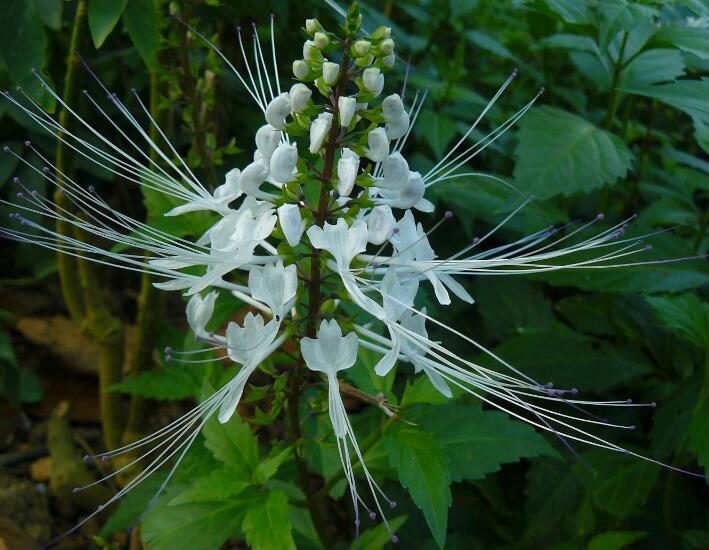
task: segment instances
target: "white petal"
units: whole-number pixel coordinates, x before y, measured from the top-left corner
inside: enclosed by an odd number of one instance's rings
[[[301,239],[305,224],[301,217],[300,210],[297,204],[284,204],[277,209],[279,222],[284,235],[289,245],[293,247],[297,246]]]
[[[348,148],[343,148],[342,152],[342,156],[337,165],[338,185],[337,189],[339,194],[345,197],[349,196],[355,183],[359,166],[360,160],[359,156]]]
[[[382,163],[383,177],[382,181],[378,182],[378,186],[388,189],[399,189],[408,183],[410,173],[408,163],[399,152],[395,152],[387,157]]]
[[[324,82],[328,85],[332,85],[337,81],[339,74],[340,66],[336,63],[327,61],[323,63],[322,69],[322,73]]]
[[[378,127],[368,133],[368,142],[367,157],[374,162],[382,162],[389,154],[389,140],[386,135],[384,128]]]
[[[404,111],[399,118],[386,124],[386,133],[390,140],[398,139],[404,136],[408,130],[410,123],[410,119],[408,113]]]
[[[295,178],[295,171],[298,158],[298,152],[295,144],[281,143],[274,151],[270,161],[270,176],[277,182],[286,184]]]
[[[299,113],[303,111],[307,105],[312,95],[312,91],[309,87],[302,83],[296,83],[291,88],[289,94],[291,101],[291,110],[295,113]]]
[[[367,218],[368,236],[368,242],[376,245],[380,245],[388,239],[396,223],[390,207],[385,205],[381,205],[373,208]]]
[[[392,122],[398,120],[404,112],[404,106],[400,96],[397,94],[391,94],[382,100],[382,114],[386,122]]]
[[[325,139],[330,131],[332,123],[332,113],[322,113],[312,122],[310,130],[310,144],[309,149],[312,154],[316,154],[321,148]]]
[[[338,112],[340,125],[345,128],[348,128],[356,111],[357,102],[355,97],[341,96],[338,100]]]
[[[290,114],[291,110],[290,98],[288,93],[284,92],[271,101],[266,108],[265,115],[266,121],[274,128],[281,131],[285,125],[285,118]]]

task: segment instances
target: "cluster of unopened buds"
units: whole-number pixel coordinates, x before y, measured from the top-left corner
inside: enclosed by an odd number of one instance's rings
[[[427,94],[418,92],[408,106],[398,93],[385,94],[385,74],[397,63],[390,29],[383,26],[368,34],[361,32],[361,18],[355,9],[347,15],[344,37],[327,31],[316,19],[307,20],[303,57],[291,65],[296,82],[286,92],[281,89],[273,41],[270,67],[258,36],[254,35],[254,63],[244,54],[246,73],[238,70],[206,40],[233,70],[264,115],[266,123],[256,131],[253,162],[227,172],[223,184],[210,192],[166,140],[156,144],[115,94],[107,96],[140,136],[125,151],[82,119],[54,93],[56,99],[91,135],[87,140],[61,126],[20,90],[19,98],[6,92],[5,97],[31,119],[90,160],[122,177],[180,202],[166,217],[204,210],[215,214],[215,224],[193,241],[171,235],[112,209],[92,188],[85,188],[57,169],[28,143],[47,166],[37,171],[66,195],[76,210],[61,209],[26,188],[14,218],[33,229],[5,228],[3,234],[58,251],[157,276],[162,289],[183,291],[189,298],[186,317],[196,338],[208,345],[196,354],[221,349],[241,368],[233,379],[185,415],[154,435],[100,456],[109,457],[147,447],[146,457],[157,447],[166,449],[111,500],[119,498],[173,457],[177,458],[163,487],[209,417],[226,423],[235,412],[249,379],[260,364],[289,339],[300,347],[300,360],[293,366],[321,373],[327,386],[330,419],[355,511],[355,523],[359,531],[361,506],[372,517],[386,518],[380,501],[393,505],[367,470],[340,394],[338,372],[354,367],[360,346],[378,354],[375,374],[385,376],[396,364],[410,364],[416,373],[423,373],[440,393],[451,398],[454,390],[466,392],[565,441],[579,441],[618,452],[634,454],[588,431],[594,424],[614,425],[582,410],[594,406],[636,406],[627,401],[592,402],[576,398],[576,390],[563,390],[531,379],[463,333],[434,318],[415,305],[424,285],[430,286],[439,304],[450,305],[453,297],[471,304],[474,300],[456,277],[537,273],[544,271],[634,265],[627,258],[644,250],[641,240],[623,235],[628,220],[592,232],[602,216],[563,233],[556,228],[543,229],[509,244],[485,248],[492,235],[533,199],[527,197],[491,231],[474,239],[449,258],[437,258],[427,236],[452,215],[446,211],[427,232],[413,211],[434,212],[434,204],[424,197],[427,187],[456,178],[486,175],[470,171],[465,166],[524,115],[538,95],[500,126],[475,142],[468,138],[514,78],[513,73],[454,147],[425,174],[412,170],[402,152]],[[241,325],[231,321],[223,335],[207,329],[220,295],[229,292],[253,308]],[[499,369],[486,368],[428,338],[427,321],[497,360]],[[82,233],[121,245],[105,248],[50,230],[26,217],[26,210],[81,228]],[[359,494],[353,468],[359,461],[370,497]],[[351,313],[353,304],[369,316],[368,322],[357,322]],[[169,351],[170,359],[189,361],[188,352]],[[159,163],[139,151],[146,145],[159,155]],[[572,405],[572,413],[556,411],[553,404]],[[87,92],[85,96],[106,118],[110,117]],[[149,124],[156,124],[138,98]]]

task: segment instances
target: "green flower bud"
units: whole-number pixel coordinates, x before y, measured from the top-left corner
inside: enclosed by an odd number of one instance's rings
[[[357,40],[353,46],[353,52],[356,57],[361,57],[365,56],[369,52],[371,45],[370,41],[364,40]]]
[[[305,78],[309,72],[309,68],[307,64],[304,60],[297,60],[293,62],[293,73],[296,79],[300,80]]]
[[[314,43],[317,48],[321,50],[325,48],[329,45],[330,41],[328,37],[325,33],[320,32],[316,32],[314,36]]]

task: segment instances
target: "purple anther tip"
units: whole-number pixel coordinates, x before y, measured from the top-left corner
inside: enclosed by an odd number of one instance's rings
[[[653,402],[650,403],[649,406],[654,408],[657,407],[657,403],[653,401]]]
[[[400,232],[400,228],[399,227],[395,227],[394,229],[393,227],[392,233],[394,234],[398,234]]]
[[[375,520],[377,516],[376,517],[376,513],[372,511],[372,512],[369,513],[369,515],[370,519]]]
[[[633,402],[633,400],[631,399],[627,399],[626,402],[626,404],[632,404]]]
[[[453,217],[453,213],[451,210],[447,210],[444,215],[445,219],[449,219]]]
[[[360,521],[361,520],[357,519],[354,521],[354,525],[357,527],[361,526],[360,525]]]
[[[88,191],[91,193],[94,193],[95,191],[95,187],[93,185],[89,185],[88,187]]]
[[[236,27],[237,34],[238,33],[242,32],[241,31],[241,27],[240,25]]]
[[[632,425],[628,426],[628,429],[631,430],[635,430],[636,428],[636,426],[635,425]]]
[[[75,494],[77,494],[82,490],[78,487],[74,487],[72,490],[72,492]]]
[[[104,504],[101,504],[97,506],[97,511],[101,511],[105,506]]]
[[[3,151],[7,153],[8,152],[10,152],[10,147],[6,145],[3,147]]]
[[[22,91],[22,87],[20,86],[16,86],[16,90],[19,92],[21,92]]]
[[[43,166],[42,170],[44,171],[42,172],[48,173],[50,172],[50,168],[47,166]]]
[[[23,192],[17,192],[16,195],[18,198],[22,198],[24,196]]]
[[[91,457],[89,456],[91,455],[86,454],[85,456],[84,454],[83,461],[85,462],[89,462]]]
[[[32,75],[33,74],[37,74],[38,73],[37,69],[33,67],[31,70]]]
[[[472,244],[475,245],[479,243],[480,241],[480,237],[477,237],[477,236],[473,238]]]
[[[32,146],[32,144],[30,140],[26,140],[24,143],[25,146],[30,147]]]
[[[653,248],[653,246],[649,244],[647,245],[646,245],[644,249],[647,251],[651,251]]]
[[[87,95],[89,94],[87,93],[89,93],[87,89],[82,89],[82,94]]]
[[[543,85],[541,88],[540,86],[539,92],[538,92],[540,96],[544,94],[546,90],[546,89]]]
[[[16,176],[14,176],[13,179],[13,183],[18,184],[20,183],[20,178]]]
[[[597,220],[603,220],[605,216],[604,213],[598,213],[596,217]]]
[[[391,508],[395,508],[397,506],[397,502],[395,501],[391,501],[390,500],[389,505]]]
[[[106,462],[108,461],[108,457],[109,456],[105,455],[101,457],[101,462]]]
[[[638,218],[638,214],[636,213],[634,213],[631,217],[631,219],[636,219]]]
[[[211,331],[208,334],[210,338],[214,338],[215,337],[215,333]]]
[[[399,540],[397,536],[393,534],[391,540],[393,544],[399,543],[398,542]]]
[[[572,395],[576,395],[578,393],[578,389],[576,388],[571,388],[570,392]]]
[[[519,73],[519,69],[516,67],[515,67],[512,72],[511,75],[513,78],[517,76]]]
[[[132,87],[131,89],[131,93],[137,93],[137,91],[135,87]]]
[[[166,354],[165,357],[165,362],[169,362],[168,363],[172,361],[172,356],[170,354]]]
[[[608,418],[602,418],[599,420],[603,423],[607,423],[609,422]]]
[[[270,16],[271,19],[275,19],[275,14],[273,13],[271,13]]]

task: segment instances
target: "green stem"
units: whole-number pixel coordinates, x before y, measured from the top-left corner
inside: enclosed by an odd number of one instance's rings
[[[617,59],[615,64],[613,73],[608,107],[603,125],[606,130],[611,129],[618,105],[618,97],[617,88],[621,71],[623,67],[623,59],[628,37],[628,32],[625,31]]]

